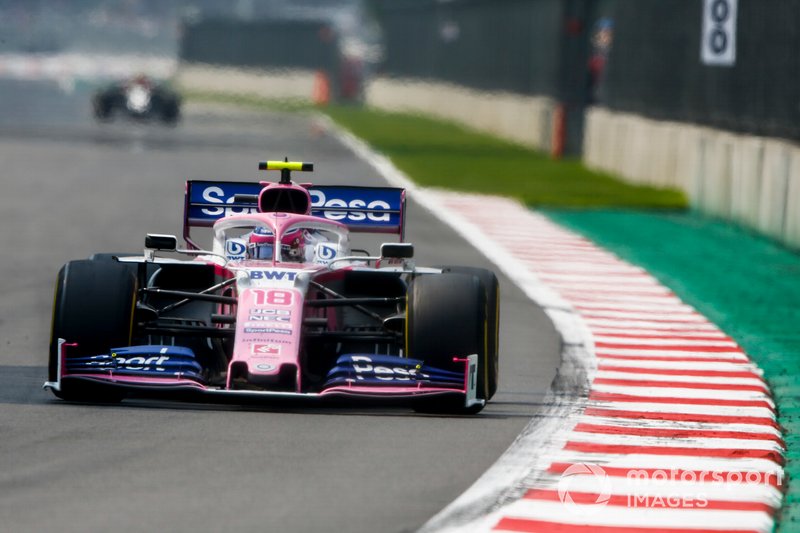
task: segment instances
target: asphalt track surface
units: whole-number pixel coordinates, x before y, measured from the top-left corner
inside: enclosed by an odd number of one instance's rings
[[[262,114],[222,108],[187,108],[185,119],[177,128],[137,124],[94,124],[89,118],[88,94],[84,91],[67,94],[50,84],[0,81],[0,249],[0,518],[3,531],[349,531],[413,531],[472,484],[499,457],[533,416],[543,413],[543,398],[559,364],[560,340],[543,312],[523,296],[507,279],[502,279],[500,392],[480,415],[471,417],[422,416],[403,408],[339,407],[324,408],[293,405],[255,405],[241,406],[135,401],[110,406],[65,403],[44,391],[54,277],[62,263],[101,251],[140,251],[146,232],[179,233],[185,179],[257,180],[265,177],[255,170],[258,160],[287,156],[316,163],[316,183],[381,184],[374,172],[306,116]],[[455,264],[490,266],[488,261],[430,214],[410,202],[406,237],[415,244],[418,265]]]

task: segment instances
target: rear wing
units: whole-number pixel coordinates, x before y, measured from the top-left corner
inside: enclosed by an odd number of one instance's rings
[[[385,187],[313,185],[308,188],[312,202],[311,215],[343,223],[353,232],[385,233],[398,235],[401,242],[404,238],[405,206],[405,190],[401,188]],[[227,216],[257,212],[257,202],[242,199],[257,196],[264,187],[260,183],[217,181],[189,180],[186,184],[183,231],[186,242],[195,246],[190,237],[190,228],[195,227],[210,227],[218,220]]]

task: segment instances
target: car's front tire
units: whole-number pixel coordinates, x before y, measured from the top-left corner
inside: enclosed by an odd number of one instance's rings
[[[49,381],[57,381],[59,356],[58,338],[77,345],[66,349],[67,358],[108,354],[112,348],[130,345],[132,335],[134,306],[136,302],[136,280],[127,266],[113,261],[76,260],[65,264],[59,272],[56,284],[52,323],[49,360]],[[109,388],[87,382],[74,382],[62,383],[61,391],[54,391],[59,398],[74,401],[119,401],[122,397]]]
[[[415,277],[409,284],[407,306],[406,331],[406,353],[408,357],[419,359],[432,366],[444,369],[463,371],[463,364],[453,362],[453,358],[477,354],[478,360],[476,382],[478,399],[489,400],[491,389],[497,385],[489,382],[490,349],[488,332],[491,327],[487,310],[486,292],[479,277],[468,273],[447,272],[437,275],[423,275]],[[463,404],[457,405],[447,402],[443,403],[432,399],[418,404],[418,409],[426,412],[475,413],[481,410],[481,406],[466,408]]]
[[[442,266],[443,272],[452,272],[472,275],[480,279],[486,294],[486,312],[488,324],[487,333],[486,373],[485,380],[486,400],[491,399],[497,391],[499,380],[499,334],[500,300],[499,284],[496,274],[490,270],[476,267],[460,266]]]
[[[99,94],[94,97],[92,104],[94,117],[98,120],[104,122],[110,121],[112,119],[113,105],[113,101],[105,95],[101,95]]]

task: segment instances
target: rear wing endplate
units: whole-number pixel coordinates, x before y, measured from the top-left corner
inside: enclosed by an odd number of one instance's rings
[[[308,188],[312,203],[311,215],[343,223],[353,232],[387,233],[399,235],[400,242],[404,239],[405,205],[405,190],[401,188],[386,187],[313,185]],[[264,187],[259,183],[243,182],[189,180],[186,184],[183,231],[185,240],[191,245],[190,231],[191,227],[210,227],[218,220],[227,216],[253,213],[257,213],[257,202],[241,201],[242,197],[257,196]]]

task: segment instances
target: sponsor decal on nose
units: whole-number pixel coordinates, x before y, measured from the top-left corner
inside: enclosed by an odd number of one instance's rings
[[[281,352],[281,346],[274,344],[251,344],[251,350],[252,354],[257,355],[279,355]]]

